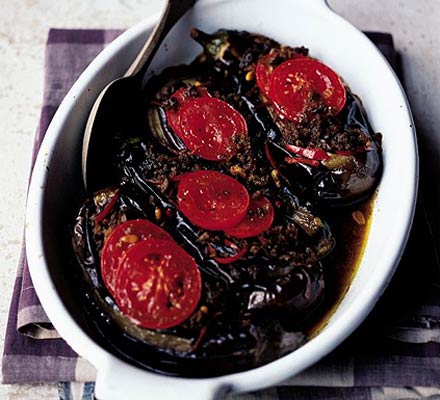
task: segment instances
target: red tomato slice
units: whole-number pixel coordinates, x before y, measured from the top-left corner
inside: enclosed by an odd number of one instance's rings
[[[235,179],[227,175],[215,171],[205,170],[200,170],[189,173],[183,176],[179,184],[177,198],[180,209],[188,218],[193,223],[202,228],[212,230],[220,230],[230,228],[234,226],[244,218],[248,209],[250,200],[247,189]]]
[[[256,68],[256,81],[258,86],[263,93],[269,98],[269,94],[271,75],[274,69],[273,64],[275,60],[279,55],[279,51],[272,51],[259,59]],[[307,56],[297,53],[299,54],[294,55],[294,58],[301,58]]]
[[[273,222],[274,218],[274,210],[270,201],[266,197],[263,196],[250,200],[249,208],[243,220],[232,228],[225,231],[226,234],[241,239],[256,236],[269,229]]]
[[[309,96],[312,91],[320,94],[327,106],[332,108],[335,115],[344,107],[346,100],[346,90],[340,78],[334,71],[324,64],[316,60],[305,57],[301,57],[288,60],[276,67],[271,76],[269,92],[269,98],[275,103],[282,114],[290,120],[296,121],[303,114]]]
[[[274,53],[269,53],[259,59],[256,69],[256,81],[258,86],[263,93],[268,96],[269,92],[270,82],[270,77],[272,73],[273,69],[272,62],[276,57]]]
[[[163,229],[147,220],[139,219],[135,219],[124,222],[117,226],[111,233],[105,241],[101,254],[101,274],[106,286],[113,296],[115,293],[115,285],[116,275],[120,262],[128,249],[132,246],[140,241],[150,239],[161,239],[173,241],[173,238]]]
[[[166,116],[167,122],[172,131],[177,133],[180,128],[180,114],[178,110],[179,109],[167,109],[166,112]]]
[[[188,149],[197,155],[205,159],[213,161],[227,160],[236,154],[237,147],[233,139],[239,135],[248,135],[246,122],[243,116],[225,101],[212,97],[205,96],[196,98],[187,99],[177,111],[167,112],[170,126],[173,130],[182,140]]]
[[[180,119],[181,115],[179,111],[181,106],[187,101],[194,98],[194,94],[192,92],[189,87],[184,87],[174,92],[171,96],[177,103],[177,106],[173,108],[167,108],[166,113],[168,123],[171,129],[175,132],[181,131],[180,123]],[[199,97],[210,97],[210,95],[206,88],[201,86],[195,88],[197,92]]]
[[[201,274],[193,258],[175,243],[168,240],[149,239],[151,240],[139,242],[128,250],[118,269],[115,290],[115,299],[122,313],[132,319],[134,323],[149,329],[166,329],[178,325],[188,318],[194,311],[199,301],[201,294]]]
[[[178,104],[178,106],[171,108],[167,108],[166,113],[167,123],[174,132],[180,131],[180,116],[179,109],[182,104],[188,99],[189,91],[187,88],[182,88],[173,93],[172,97]]]

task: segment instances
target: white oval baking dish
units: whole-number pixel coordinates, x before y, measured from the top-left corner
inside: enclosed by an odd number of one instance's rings
[[[383,133],[384,170],[373,212],[373,220],[366,248],[358,271],[345,297],[323,330],[305,345],[292,353],[261,367],[243,372],[214,378],[192,379],[170,377],[141,370],[122,361],[102,348],[81,328],[69,295],[70,291],[82,289],[59,283],[64,266],[59,231],[64,228],[62,216],[67,205],[82,195],[80,150],[85,122],[94,99],[107,83],[123,74],[153,26],[157,16],[147,19],[124,33],[103,51],[90,65],[71,89],[59,108],[47,132],[36,162],[29,191],[26,218],[26,239],[29,267],[37,293],[47,313],[57,330],[76,352],[90,361],[97,369],[96,397],[101,400],[111,400],[148,398],[165,400],[179,398],[210,399],[224,387],[237,391],[256,390],[275,384],[302,371],[326,355],[350,334],[368,314],[387,285],[401,256],[411,226],[417,190],[418,174],[417,148],[411,113],[403,90],[391,68],[376,48],[362,33],[331,11],[324,0],[199,0],[193,10],[180,21],[165,40],[168,51],[160,50],[151,69],[158,72],[165,66],[190,61],[200,49],[190,38],[189,31],[194,26],[209,32],[220,28],[243,29],[267,35],[283,43],[309,47],[311,55],[322,60],[338,72],[362,99],[374,129]]]

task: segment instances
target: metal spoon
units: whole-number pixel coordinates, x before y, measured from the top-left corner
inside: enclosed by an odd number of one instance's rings
[[[162,14],[154,30],[140,52],[123,77],[117,79],[109,83],[101,92],[95,101],[88,117],[84,134],[82,150],[82,171],[83,179],[86,190],[96,190],[99,186],[103,187],[111,182],[106,182],[106,177],[111,176],[111,166],[104,160],[112,151],[113,135],[118,134],[118,121],[124,116],[125,129],[129,128],[131,122],[130,118],[134,115],[133,111],[138,105],[144,76],[154,56],[162,41],[170,30],[181,17],[194,5],[197,0],[166,0],[166,4]],[[99,177],[99,183],[94,181]]]

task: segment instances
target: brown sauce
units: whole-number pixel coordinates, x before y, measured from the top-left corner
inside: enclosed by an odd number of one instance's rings
[[[333,218],[338,221],[337,227],[333,227],[333,232],[336,238],[337,242],[331,258],[333,259],[326,264],[326,280],[327,284],[326,295],[323,302],[317,311],[308,331],[309,338],[316,336],[323,330],[343,299],[348,290],[358,270],[367,242],[372,220],[376,194],[374,194],[371,198],[360,203],[345,209],[333,210]],[[365,220],[364,224],[356,222],[353,216],[353,212],[361,212]],[[347,243],[351,244],[348,246],[343,246]]]

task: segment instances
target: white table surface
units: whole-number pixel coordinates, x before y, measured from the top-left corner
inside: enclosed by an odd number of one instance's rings
[[[44,46],[49,27],[76,28],[127,28],[146,16],[160,9],[163,0],[0,0],[0,161],[2,165],[0,169],[0,261],[0,348],[2,348],[9,304],[21,244],[27,183],[33,136],[38,123],[43,89]],[[436,0],[363,0],[329,0],[335,10],[361,29],[387,31],[393,34],[397,50],[401,53],[404,70],[404,78],[417,126],[422,156],[421,160],[422,170],[426,175],[423,189],[437,241],[440,245],[440,207],[434,206],[440,203],[440,95],[440,2]],[[2,385],[0,389],[0,399],[10,400],[29,399],[58,399],[55,385]]]

